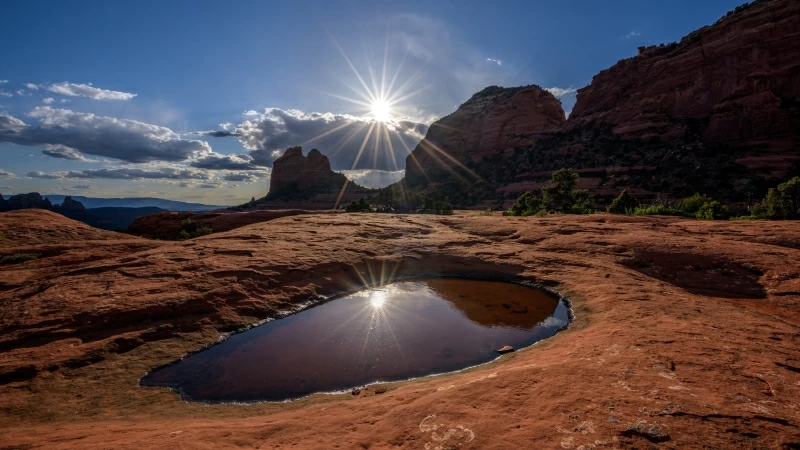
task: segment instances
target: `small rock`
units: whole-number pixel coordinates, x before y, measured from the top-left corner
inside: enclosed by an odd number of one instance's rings
[[[514,351],[514,347],[507,345],[495,350],[499,353],[502,354],[509,353]]]
[[[381,394],[386,392],[387,390],[387,388],[381,387],[377,388],[375,390],[376,395],[377,394]]]
[[[361,391],[360,389],[353,389],[351,392],[351,394],[355,396],[360,395]]]

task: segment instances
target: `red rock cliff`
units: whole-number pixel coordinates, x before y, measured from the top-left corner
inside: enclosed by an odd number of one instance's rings
[[[345,175],[333,171],[328,158],[316,149],[312,149],[308,155],[304,155],[300,146],[287,149],[283,155],[274,161],[271,175],[269,192],[267,196],[257,201],[252,205],[242,205],[242,210],[254,207],[260,209],[290,208],[303,209],[328,209],[338,207],[367,195],[372,191],[348,180]]]
[[[796,148],[799,142],[800,126],[797,103],[800,98],[800,2],[793,0],[756,1],[741,11],[721,19],[715,25],[701,28],[674,44],[639,48],[639,56],[623,60],[596,75],[590,85],[578,91],[577,102],[565,126],[566,130],[587,127],[609,126],[614,134],[624,137],[648,137],[656,135],[666,138],[683,136],[686,119],[700,120],[708,123],[701,138],[703,143],[742,146],[764,146],[776,150]]]
[[[560,102],[553,95],[537,86],[506,88],[491,86],[476,94],[451,114],[432,124],[423,140],[406,159],[406,181],[412,185],[425,182],[426,178],[447,171],[460,164],[479,162],[485,158],[518,147],[526,147],[536,142],[540,137],[559,128],[565,121],[565,115]]]

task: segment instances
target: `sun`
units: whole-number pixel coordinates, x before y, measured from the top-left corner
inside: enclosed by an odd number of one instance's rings
[[[371,112],[374,119],[380,122],[386,123],[391,121],[392,117],[390,104],[384,100],[379,99],[371,102]]]

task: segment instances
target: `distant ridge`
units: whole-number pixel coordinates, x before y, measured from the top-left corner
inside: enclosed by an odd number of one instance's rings
[[[106,208],[111,207],[138,208],[153,207],[173,211],[204,211],[227,208],[227,206],[211,205],[185,202],[156,198],[146,197],[124,198],[98,198],[79,196],[69,196],[73,199],[81,203],[87,208]],[[66,195],[43,194],[43,197],[47,198],[54,204],[61,204]]]

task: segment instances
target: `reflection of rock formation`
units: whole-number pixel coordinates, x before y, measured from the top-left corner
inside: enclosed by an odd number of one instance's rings
[[[546,292],[511,283],[458,279],[431,279],[424,282],[444,299],[450,302],[469,319],[476,323],[489,327],[503,326],[524,329],[529,329],[542,322],[554,313],[558,305],[558,300]]]

